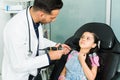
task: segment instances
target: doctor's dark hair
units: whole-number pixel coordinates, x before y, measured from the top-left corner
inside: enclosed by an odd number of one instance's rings
[[[37,11],[37,10],[41,10],[49,14],[50,14],[52,10],[61,9],[63,5],[63,4],[62,0],[34,0],[33,7],[33,9]]]

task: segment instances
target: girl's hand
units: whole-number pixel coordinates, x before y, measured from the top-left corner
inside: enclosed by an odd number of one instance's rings
[[[59,80],[65,80],[65,76],[64,75],[60,75],[58,79]]]
[[[86,54],[79,53],[79,60],[81,61],[85,61],[86,57]]]

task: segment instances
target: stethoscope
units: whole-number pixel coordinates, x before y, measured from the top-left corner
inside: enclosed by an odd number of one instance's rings
[[[28,53],[29,57],[33,52],[31,48],[31,36],[30,27],[30,23],[28,17],[28,9],[30,8],[27,8],[26,11],[26,15],[28,28],[29,40],[29,46],[28,50],[29,54]]]
[[[28,9],[30,8],[27,8],[26,11],[26,15],[28,27],[29,40],[29,44],[28,51],[29,52],[28,56],[31,56],[33,52],[31,48],[31,36],[30,27],[30,23],[28,17]],[[61,44],[59,47],[49,47],[42,49],[38,49],[41,50],[47,51],[46,50],[48,51],[51,50],[61,50],[62,48]]]

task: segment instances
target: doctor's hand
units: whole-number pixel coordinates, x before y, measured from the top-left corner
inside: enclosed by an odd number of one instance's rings
[[[69,53],[71,49],[68,45],[64,44],[62,44],[63,52],[64,50],[64,55],[68,54]]]
[[[63,49],[64,55],[65,55],[69,53],[71,49],[68,45],[64,44],[62,44],[58,43],[55,47],[60,47],[61,46],[62,51]]]
[[[55,51],[51,50],[47,53],[49,54],[50,60],[57,60],[61,58],[64,53],[65,55],[64,50],[57,50]]]
[[[71,49],[68,45],[64,44],[61,44],[59,43],[54,46],[58,49],[54,50],[49,50],[48,54],[49,54],[51,60],[57,60],[61,58],[63,54],[64,55],[65,55],[69,53]]]

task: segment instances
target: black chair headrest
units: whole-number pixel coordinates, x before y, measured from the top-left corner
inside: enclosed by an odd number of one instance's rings
[[[93,32],[99,36],[101,43],[100,48],[101,46],[101,49],[107,50],[111,50],[111,48],[113,52],[117,52],[120,53],[120,44],[115,35],[111,27],[106,24],[102,23],[92,22],[94,23],[88,23],[80,27],[75,33],[72,37],[65,42],[66,43],[71,46],[73,47],[77,47],[78,49],[79,44],[78,46],[78,42],[80,38],[80,36],[81,36],[83,32],[88,31]],[[115,47],[116,46],[118,47]]]

